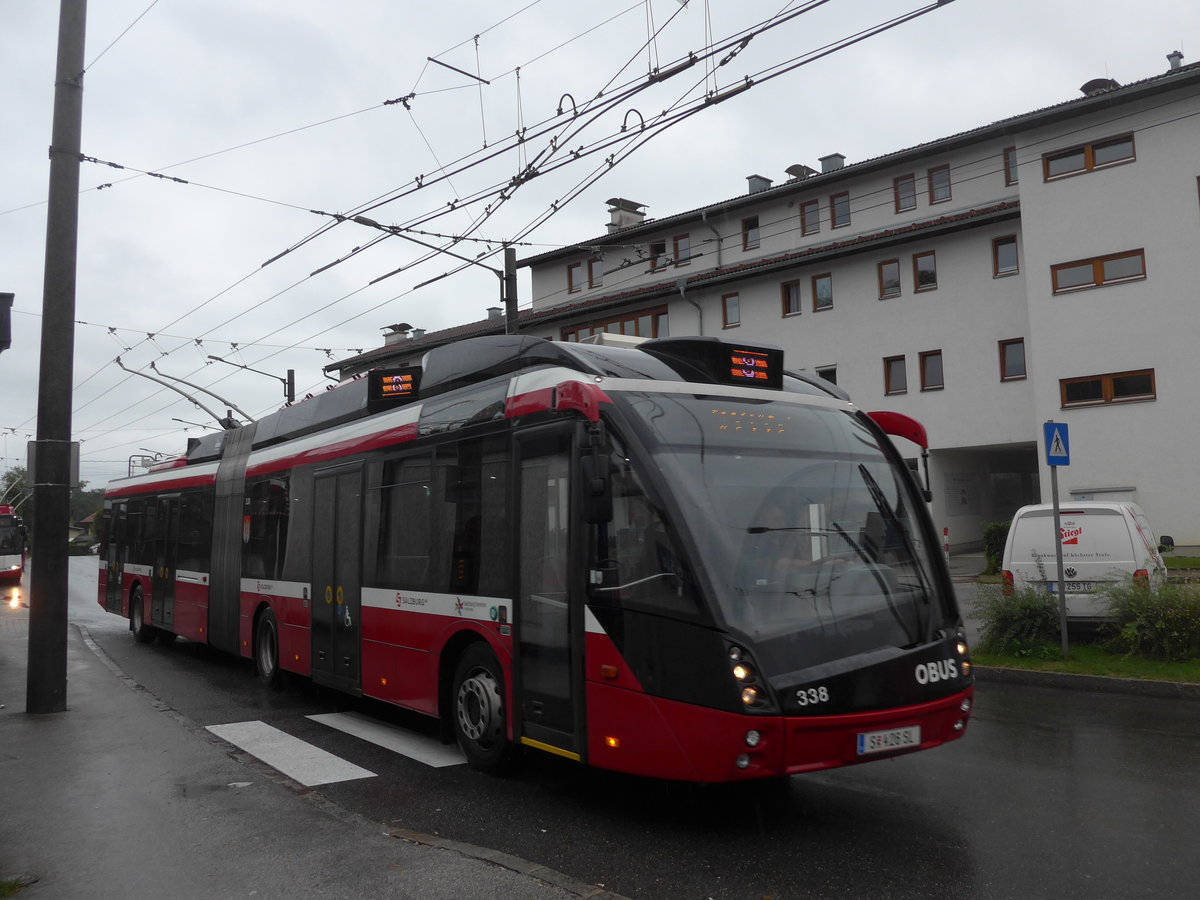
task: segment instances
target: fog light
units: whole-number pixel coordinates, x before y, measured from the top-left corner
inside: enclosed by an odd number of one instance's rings
[[[955,723],[953,727],[955,732],[960,732],[964,729],[965,725],[964,720],[960,719]]]
[[[971,710],[972,706],[971,700],[965,697],[960,704],[960,712],[967,713]]]
[[[761,741],[761,733],[756,730],[749,730],[745,736],[745,742],[748,747],[753,748],[757,747]]]
[[[749,767],[750,761],[750,755],[743,753],[738,756],[735,761],[736,768],[744,770]]]

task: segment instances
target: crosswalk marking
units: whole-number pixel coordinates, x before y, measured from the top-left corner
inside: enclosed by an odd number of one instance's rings
[[[344,732],[425,764],[432,767],[443,767],[463,764],[466,760],[457,747],[444,745],[437,739],[391,727],[363,715],[355,713],[332,713],[307,716],[312,720]]]
[[[375,776],[375,774],[275,728],[261,721],[245,722],[206,726],[208,731],[229,742],[305,786],[312,786]]]

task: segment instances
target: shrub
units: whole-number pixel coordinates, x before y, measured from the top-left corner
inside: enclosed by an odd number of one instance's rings
[[[1021,657],[1036,657],[1049,658],[1061,653],[1061,635],[1058,602],[1043,588],[1025,587],[1006,593],[1001,585],[980,585],[972,609],[973,615],[980,620],[981,641],[979,648],[983,652]]]
[[[1113,648],[1130,655],[1177,662],[1200,657],[1200,584],[1167,582],[1154,589],[1136,585],[1128,580],[1104,588],[1109,611],[1114,620],[1111,630]]]
[[[985,524],[983,530],[983,541],[986,563],[985,574],[993,575],[998,573],[1002,562],[1003,552],[1011,522],[994,522]]]

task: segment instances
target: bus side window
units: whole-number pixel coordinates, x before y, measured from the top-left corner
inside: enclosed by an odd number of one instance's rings
[[[381,585],[392,588],[427,589],[431,588],[431,571],[433,500],[432,466],[430,456],[423,455],[387,462],[382,480],[379,537],[377,547],[377,578]]]

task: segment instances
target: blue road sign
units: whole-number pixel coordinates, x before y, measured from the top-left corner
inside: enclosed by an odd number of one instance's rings
[[[1066,466],[1070,464],[1068,427],[1065,423],[1046,422],[1043,427],[1044,431],[1044,443],[1046,455],[1046,464],[1051,467],[1058,466]]]

